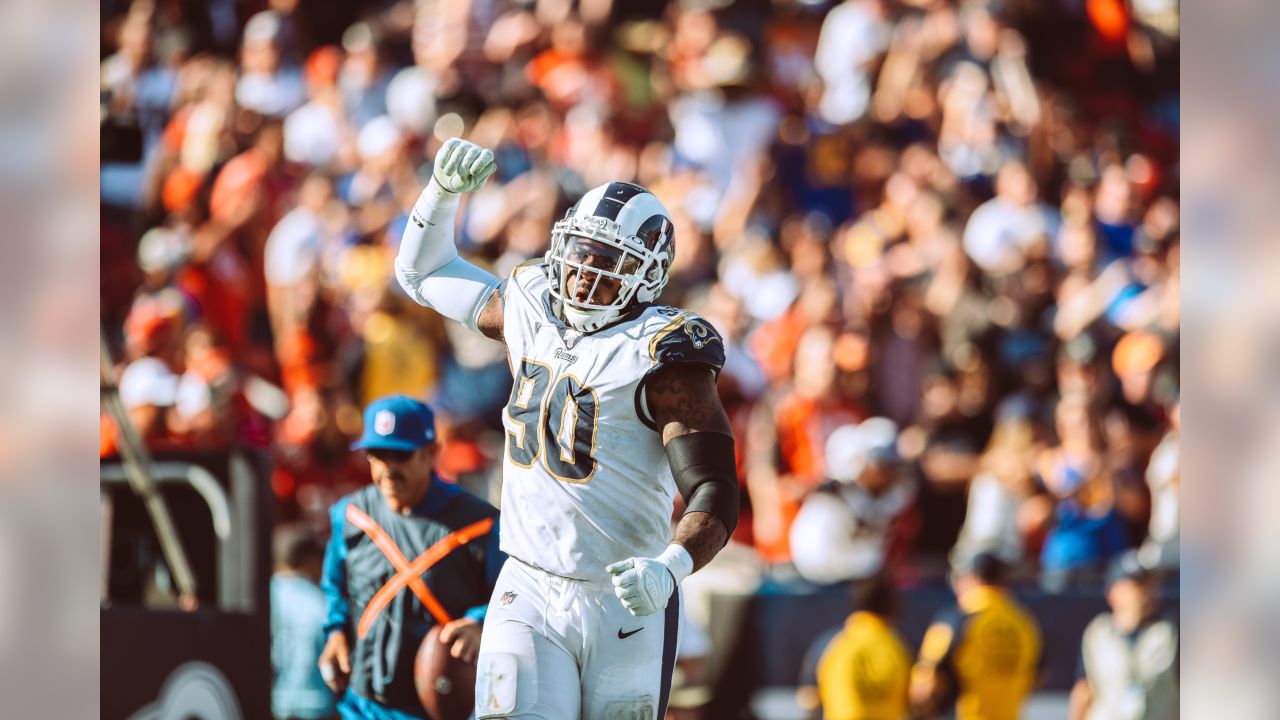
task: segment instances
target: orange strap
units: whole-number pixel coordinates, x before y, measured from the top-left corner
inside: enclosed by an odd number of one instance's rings
[[[365,637],[378,616],[404,587],[408,586],[437,621],[443,626],[453,619],[422,580],[421,575],[455,549],[491,531],[494,520],[490,518],[479,521],[451,533],[430,547],[410,563],[387,533],[368,515],[349,503],[346,512],[346,519],[367,534],[392,565],[398,571],[370,600],[357,626],[357,634],[359,638]]]

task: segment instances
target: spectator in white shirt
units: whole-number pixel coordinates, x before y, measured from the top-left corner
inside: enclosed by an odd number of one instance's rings
[[[971,215],[964,231],[963,244],[966,252],[986,273],[1000,275],[1020,268],[1024,257],[1037,242],[1044,242],[1056,232],[1059,221],[1056,211],[1049,206],[1037,200],[1037,186],[1029,171],[1022,163],[1014,161],[1002,165],[996,180],[996,196],[979,206]]]
[[[820,487],[805,500],[791,528],[791,551],[797,570],[806,580],[818,583],[833,583],[866,578],[878,573],[884,565],[898,529],[898,524],[915,499],[915,488],[901,472],[897,450],[897,425],[887,418],[871,418],[857,425],[846,425],[834,431],[827,440],[825,460],[830,481]]]
[[[888,49],[891,29],[885,18],[884,3],[880,0],[847,0],[831,9],[824,20],[814,58],[815,68],[825,87],[817,110],[825,121],[838,125],[854,122],[865,114],[871,97],[872,83],[870,72],[877,58]]]

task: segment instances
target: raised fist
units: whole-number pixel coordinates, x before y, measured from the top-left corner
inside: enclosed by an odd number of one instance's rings
[[[445,190],[456,193],[472,192],[482,188],[488,178],[497,170],[494,152],[459,138],[452,138],[447,140],[436,155],[433,172],[434,179]]]

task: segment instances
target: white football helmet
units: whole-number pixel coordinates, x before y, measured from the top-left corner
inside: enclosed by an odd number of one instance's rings
[[[673,225],[669,213],[656,197],[640,186],[623,182],[612,182],[590,190],[553,226],[550,248],[545,257],[548,268],[551,294],[557,311],[566,324],[582,333],[594,332],[618,318],[634,303],[647,303],[657,299],[668,280],[668,271],[674,257]]]

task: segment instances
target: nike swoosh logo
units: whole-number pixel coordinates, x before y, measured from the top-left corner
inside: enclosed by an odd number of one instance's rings
[[[638,628],[629,632],[624,632],[620,628],[617,635],[619,639],[625,639],[639,632],[644,629],[643,625],[641,628]]]

